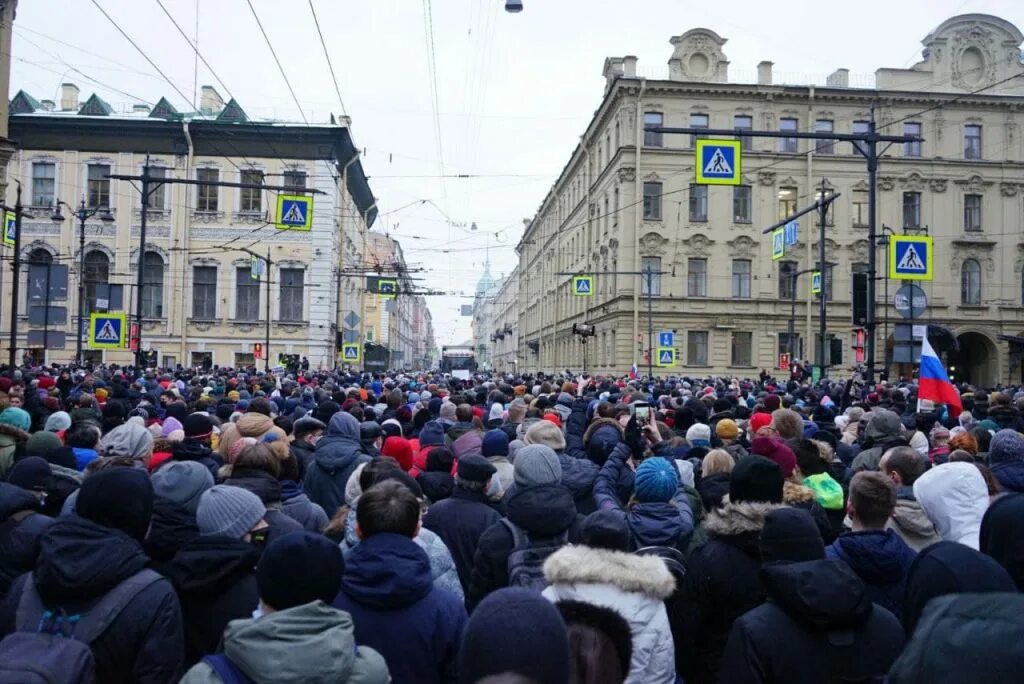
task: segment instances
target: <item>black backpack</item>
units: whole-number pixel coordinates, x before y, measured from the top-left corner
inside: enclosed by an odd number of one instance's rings
[[[143,569],[118,584],[83,613],[70,614],[63,608],[48,609],[38,595],[31,573],[26,579],[17,609],[15,631],[0,641],[0,684],[92,684],[96,681],[95,662],[90,644],[110,626],[120,613],[141,591],[163,577],[150,569]]]
[[[540,592],[548,586],[543,570],[544,563],[549,556],[568,543],[568,529],[554,538],[538,540],[535,545],[527,532],[507,519],[500,520],[509,530],[513,537],[514,546],[507,559],[508,586],[526,588]]]

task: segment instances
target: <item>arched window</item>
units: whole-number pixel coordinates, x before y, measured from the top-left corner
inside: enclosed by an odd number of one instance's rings
[[[53,263],[53,255],[46,249],[39,247],[32,250],[28,255],[26,260],[29,265],[44,265]]]
[[[961,271],[961,304],[966,305],[980,305],[982,287],[980,263],[974,259],[968,259],[963,263]]]
[[[142,312],[143,318],[163,318],[163,313],[164,263],[160,254],[152,251],[146,251],[143,258],[143,279]]]
[[[38,247],[31,250],[27,255],[25,260],[27,265],[22,271],[23,293],[20,298],[25,311],[33,303],[40,304],[46,296],[47,269],[43,268],[53,263],[53,256],[46,248]]]
[[[98,310],[97,302],[100,286],[109,284],[110,268],[110,260],[104,252],[94,250],[87,253],[84,259],[85,266],[84,273],[86,308],[87,314]],[[101,288],[107,291],[104,298],[109,302],[109,288]]]

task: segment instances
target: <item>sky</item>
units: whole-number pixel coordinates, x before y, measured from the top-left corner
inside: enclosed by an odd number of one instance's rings
[[[909,67],[920,58],[922,38],[946,18],[963,13],[993,13],[1024,29],[1024,4],[1017,0],[861,0],[855,4],[746,0],[712,3],[689,0],[523,0],[523,13],[505,13],[503,0],[312,0],[340,91],[339,101],[307,0],[21,0],[14,29],[11,94],[22,88],[38,99],[59,99],[60,82],[76,82],[83,101],[94,91],[119,110],[165,96],[179,109],[190,108],[169,82],[190,98],[204,84],[215,85],[227,100],[227,95],[172,24],[160,5],[198,42],[198,50],[251,117],[326,123],[331,114],[348,114],[381,215],[374,228],[398,239],[419,285],[448,294],[428,297],[439,344],[462,342],[470,337],[470,318],[459,315],[460,304],[469,303],[487,257],[495,278],[510,273],[518,261],[513,248],[577,144],[603,94],[602,64],[607,56],[636,55],[640,75],[663,78],[672,48],[668,39],[696,27],[710,28],[725,38],[732,80],[752,80],[758,61],[773,60],[777,80],[809,83],[842,66],[851,70],[851,84],[880,67]],[[101,6],[157,65],[160,75],[97,8]],[[282,65],[282,74],[255,19],[250,3]]]

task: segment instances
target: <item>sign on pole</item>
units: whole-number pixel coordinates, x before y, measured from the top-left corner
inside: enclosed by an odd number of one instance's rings
[[[720,185],[741,185],[741,141],[715,140],[697,140],[695,165],[696,173],[696,180],[697,184]]]
[[[674,347],[674,333],[671,331],[663,331],[659,333],[659,340],[658,347]]]
[[[790,355],[787,353],[780,353],[778,365],[781,371],[789,371],[790,359]]]
[[[16,229],[16,215],[12,212],[5,212],[4,217],[4,229],[2,238],[3,244],[12,247],[15,245]]]
[[[580,276],[574,276],[572,280],[572,291],[575,296],[593,296],[593,276],[587,275],[582,275]]]
[[[261,278],[266,272],[264,259],[256,256],[250,256],[250,267],[251,271],[250,276],[252,280],[260,280]]]
[[[92,313],[90,317],[88,346],[93,349],[116,349],[125,347],[126,321],[125,313]]]
[[[282,230],[310,231],[312,226],[313,208],[313,196],[293,195],[280,194],[277,199],[276,228]]]
[[[799,224],[797,220],[793,220],[784,225],[784,243],[787,247],[797,244],[798,238]]]
[[[818,295],[822,293],[822,275],[820,271],[814,271],[811,275],[811,291],[812,295]]]
[[[893,303],[894,307],[901,317],[906,319],[919,318],[925,313],[928,305],[928,299],[926,294],[923,289],[913,283],[908,283],[901,286],[894,295]]]
[[[889,277],[893,279],[912,280],[933,280],[933,239],[929,236],[906,236],[892,235],[890,239]]]
[[[785,254],[784,230],[780,228],[772,232],[772,260],[780,260]]]
[[[673,348],[658,348],[657,353],[657,365],[660,367],[674,367],[676,364],[676,350]]]
[[[343,362],[347,363],[356,364],[360,362],[361,354],[361,348],[359,343],[346,343],[342,345],[342,350],[341,357]]]
[[[397,281],[392,279],[380,279],[378,282],[378,292],[382,299],[388,300],[389,299],[395,299],[397,291]]]

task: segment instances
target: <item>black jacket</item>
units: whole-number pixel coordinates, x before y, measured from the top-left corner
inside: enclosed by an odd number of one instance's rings
[[[45,606],[64,608],[70,614],[85,612],[115,586],[145,567],[148,560],[138,542],[120,531],[105,527],[71,514],[54,521],[41,538],[39,556],[34,573],[18,578],[0,608],[0,638],[15,630],[16,614],[24,583],[31,577]],[[165,683],[178,682],[182,674],[184,651],[181,611],[172,585],[167,580],[159,580],[138,593],[118,615],[107,630],[91,643],[96,665],[97,681],[114,684],[134,682]]]
[[[187,440],[174,443],[172,447],[172,459],[176,461],[196,461],[208,468],[216,481],[219,468],[223,465],[218,456],[212,452],[211,448],[207,444],[194,440]]]
[[[722,472],[702,477],[697,484],[696,488],[700,495],[705,511],[709,512],[714,509],[720,506],[724,497],[729,491],[731,473],[727,472]]]
[[[38,512],[40,507],[40,501],[29,492],[7,482],[0,482],[0,599],[5,595],[12,581],[20,575],[30,571],[35,567],[41,537],[52,523],[53,519]]]
[[[151,567],[159,572],[166,575],[165,569],[180,549],[199,536],[195,515],[179,504],[161,497],[155,497],[150,529],[143,544],[144,550],[151,560]]]
[[[255,571],[259,556],[257,549],[248,542],[222,537],[199,537],[180,550],[166,569],[166,574],[172,582],[180,600],[185,628],[186,667],[192,667],[202,656],[216,652],[225,627],[232,620],[251,617],[259,602]]]
[[[290,445],[290,452],[296,459],[299,469],[299,479],[304,478],[307,469],[312,463],[315,457],[315,446],[305,441],[293,441]]]
[[[446,499],[453,495],[454,487],[454,479],[450,472],[430,471],[422,471],[415,477],[427,499],[432,503],[436,503]]]
[[[902,650],[905,634],[894,615],[871,602],[865,593],[863,584],[843,562],[831,560],[814,560],[800,563],[771,563],[762,568],[762,577],[769,601],[737,619],[731,631],[722,662],[720,681],[734,683],[750,682],[783,684],[881,681]]]
[[[267,540],[267,544],[289,533],[304,530],[303,524],[290,516],[283,511],[282,492],[281,483],[270,474],[264,471],[240,468],[235,467],[232,471],[231,477],[225,480],[224,484],[245,489],[258,496],[267,508],[264,518],[269,527]]]
[[[492,525],[501,520],[501,516],[490,503],[486,494],[482,492],[475,492],[456,487],[450,497],[431,505],[423,520],[423,526],[436,533],[450,550],[464,592],[468,591],[475,555],[481,536]],[[423,476],[432,473],[421,473],[421,483]]]

